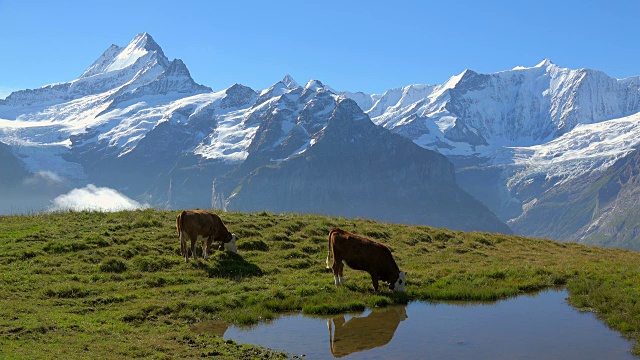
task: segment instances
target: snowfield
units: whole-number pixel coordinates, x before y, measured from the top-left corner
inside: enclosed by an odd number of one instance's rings
[[[557,184],[561,184],[567,181],[588,173],[604,171],[619,159],[638,148],[640,140],[640,113],[622,118],[605,121],[593,124],[578,125],[570,132],[545,144],[528,147],[515,147],[507,150],[512,152],[512,163],[525,169],[510,180],[509,184],[512,185],[534,174],[546,174],[546,178],[557,177],[561,179]]]

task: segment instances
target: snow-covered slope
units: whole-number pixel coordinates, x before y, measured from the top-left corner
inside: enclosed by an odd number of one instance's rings
[[[511,185],[528,178],[543,174],[548,178],[556,178],[558,184],[571,179],[576,178],[588,173],[605,170],[618,160],[638,148],[640,140],[640,112],[630,116],[590,124],[578,125],[570,131],[555,139],[543,144],[527,147],[516,147],[504,150],[511,153],[510,160],[515,166],[523,169],[510,179]],[[502,157],[502,161],[509,157]]]
[[[458,178],[464,189],[485,202],[502,220],[507,221],[523,234],[568,239],[585,223],[577,217],[544,216],[552,205],[580,197],[581,201],[564,208],[564,212],[582,213],[586,199],[575,193],[576,189],[588,189],[587,184],[640,146],[640,77],[614,79],[597,70],[561,68],[546,59],[533,67],[520,67],[492,74],[480,74],[468,69],[438,86],[414,85],[389,90],[368,107],[366,102],[359,101],[375,123],[407,138],[425,148],[435,150],[447,156],[459,166]],[[559,223],[560,217],[573,223]],[[594,213],[582,216],[598,216]]]
[[[170,63],[160,48],[148,33],[141,33],[134,38],[129,45],[124,48],[113,45],[77,79],[70,82],[50,85],[45,86],[39,89],[16,91],[9,95],[4,101],[0,101],[0,113],[3,105],[13,107],[23,107],[38,104],[48,105],[95,94],[107,92],[127,85],[131,88],[148,83],[156,79],[169,68]]]
[[[640,111],[640,77],[619,80],[611,78],[602,72],[588,69],[573,70],[559,67],[546,59],[533,67],[518,67],[512,70],[489,74],[479,74],[471,70],[466,70],[458,76],[453,76],[444,84],[435,86],[415,85],[389,90],[369,109],[365,109],[375,123],[411,139],[419,145],[452,156],[479,156],[491,158],[505,146],[529,146],[543,144],[570,131],[579,124],[590,124],[631,115]]]
[[[152,38],[148,33],[144,32],[137,35],[127,46],[123,48],[113,44],[80,76],[80,79],[89,78],[95,76],[125,69],[130,67],[137,62],[142,63],[151,63],[160,61],[164,67],[168,67],[168,62],[161,48]]]
[[[226,191],[236,188],[229,200],[229,210],[250,211],[299,212],[322,213],[351,217],[365,217],[391,222],[415,223],[455,229],[500,232],[510,232],[507,226],[478,201],[460,189],[456,184],[453,166],[444,156],[417,146],[409,140],[374,125],[353,100],[331,93],[317,82],[310,82],[302,89],[295,89],[273,102],[274,111],[269,111],[261,127],[247,162],[262,159],[263,166],[258,166],[238,182],[229,178],[222,187]],[[286,158],[274,159],[277,153]],[[293,116],[281,115],[291,111]]]
[[[62,156],[75,148],[89,143],[104,144],[114,153],[121,155],[131,150],[146,133],[183,104],[180,100],[194,95],[211,93],[211,89],[195,83],[181,60],[168,61],[162,50],[148,33],[140,33],[124,48],[113,45],[77,79],[70,82],[45,86],[39,89],[13,92],[0,105],[0,125],[0,141],[14,145],[14,150],[23,160],[31,171],[49,171],[62,172],[70,182],[84,181],[84,173],[79,165],[64,160]],[[211,95],[203,101],[196,96],[193,100],[197,107],[199,103],[210,101]]]

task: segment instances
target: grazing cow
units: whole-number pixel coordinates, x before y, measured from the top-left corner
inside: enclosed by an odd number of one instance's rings
[[[231,252],[237,252],[236,241],[236,235],[229,232],[219,216],[211,212],[200,210],[184,210],[177,216],[176,225],[181,244],[181,253],[185,258],[187,263],[189,259],[187,243],[187,238],[189,238],[191,243],[191,252],[195,260],[196,256],[196,243],[198,239],[202,242],[203,254],[203,258],[207,260],[210,247],[213,241],[219,242],[219,249],[224,249]]]
[[[377,309],[372,309],[371,313],[364,317],[354,317],[346,321],[343,315],[334,317],[327,321],[330,339],[330,349],[333,356],[339,358],[357,352],[368,350],[386,345],[392,340],[398,327],[400,322],[407,319],[406,306],[394,306]]]
[[[328,255],[326,261],[327,268],[331,268],[334,275],[335,285],[337,286],[344,283],[343,276],[343,269],[345,264],[353,269],[366,271],[371,275],[374,291],[378,292],[378,281],[380,280],[388,283],[390,289],[397,291],[405,292],[406,277],[404,272],[400,271],[389,249],[384,245],[375,241],[358,236],[342,230],[338,228],[333,228],[329,234],[329,244]],[[330,267],[330,257],[333,255],[334,261]]]

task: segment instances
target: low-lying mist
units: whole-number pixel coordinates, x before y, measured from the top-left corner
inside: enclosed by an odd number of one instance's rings
[[[76,188],[65,194],[59,196],[52,200],[52,205],[47,209],[50,211],[63,211],[68,210],[83,211],[83,210],[108,212],[126,210],[132,210],[148,208],[149,204],[142,204],[132,199],[113,189],[105,187],[98,187],[92,184],[90,184],[83,188]]]
[[[109,212],[127,210],[132,210],[148,208],[148,204],[143,204],[130,198],[114,189],[106,187],[100,187],[90,184],[84,187],[70,190],[58,183],[59,186],[48,186],[34,177],[28,179],[18,186],[9,188],[0,189],[0,214],[20,214],[44,212],[65,211],[71,210],[76,211],[94,211]]]

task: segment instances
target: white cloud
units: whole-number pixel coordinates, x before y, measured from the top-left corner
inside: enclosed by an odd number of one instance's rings
[[[46,182],[60,183],[61,184],[65,181],[57,174],[53,172],[49,171],[37,171],[34,175],[24,179],[22,184],[29,185],[37,185],[42,183],[43,181]]]
[[[90,184],[83,188],[76,188],[66,194],[61,195],[55,198],[52,205],[49,209],[51,211],[58,211],[71,210],[80,211],[84,210],[109,212],[116,211],[141,209],[149,207],[148,204],[142,204],[128,197],[113,189],[105,187],[97,187],[94,185]]]

